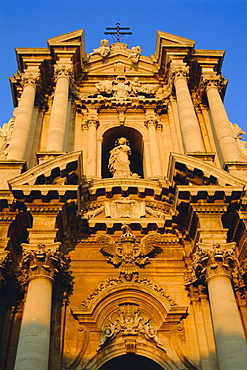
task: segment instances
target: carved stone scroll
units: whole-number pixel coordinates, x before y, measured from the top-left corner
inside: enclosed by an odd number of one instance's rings
[[[13,116],[8,122],[3,124],[2,128],[0,128],[0,159],[6,159],[6,157],[8,153],[8,148],[10,141],[14,125],[15,119]]]
[[[102,334],[99,346],[98,351],[103,347],[113,340],[116,336],[120,335],[125,336],[136,336],[139,334],[143,334],[147,340],[153,340],[158,347],[165,351],[163,343],[157,335],[157,327],[154,321],[149,314],[144,311],[145,310],[140,309],[139,305],[131,303],[125,303],[120,305],[119,304],[119,308],[112,312],[106,319],[102,326]]]

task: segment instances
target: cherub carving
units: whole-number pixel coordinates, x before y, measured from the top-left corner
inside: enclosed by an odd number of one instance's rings
[[[137,64],[139,60],[140,54],[142,50],[140,46],[136,46],[131,48],[131,52],[128,57],[132,62],[132,63]]]
[[[100,42],[100,47],[99,47],[95,49],[93,49],[94,51],[89,55],[100,54],[104,59],[110,52],[110,47],[107,45],[109,44],[108,40],[104,39],[103,38]]]
[[[134,275],[138,276],[138,270],[137,266],[142,268],[149,263],[149,258],[153,258],[163,251],[156,244],[160,241],[161,237],[159,233],[153,233],[149,234],[142,238],[140,242],[138,243],[135,238],[129,225],[122,225],[123,234],[117,243],[111,236],[104,234],[100,234],[96,237],[98,242],[103,245],[100,251],[107,259],[108,262],[116,267],[120,267],[120,277],[124,277],[127,281],[131,281]]]

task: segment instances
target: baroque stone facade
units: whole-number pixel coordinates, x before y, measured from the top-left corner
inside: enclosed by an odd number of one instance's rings
[[[196,50],[194,41],[158,31],[155,53],[149,57],[143,55],[141,46],[131,46],[118,42],[111,45],[105,38],[88,55],[84,49],[84,30],[78,30],[48,40],[47,48],[17,48],[18,72],[10,79],[15,107],[13,117],[0,130],[0,341],[0,370],[7,370],[110,370],[114,369],[219,370],[246,370],[247,356],[246,338],[247,326],[247,198],[246,194],[247,166],[247,151],[242,129],[229,121],[223,102],[227,81],[221,73],[224,50]]]

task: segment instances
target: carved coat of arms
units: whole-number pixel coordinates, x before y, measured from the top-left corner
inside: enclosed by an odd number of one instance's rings
[[[163,250],[156,245],[160,240],[161,236],[157,233],[153,233],[149,234],[142,238],[140,242],[138,243],[129,225],[123,225],[122,228],[125,231],[116,244],[115,240],[112,237],[106,234],[101,234],[97,235],[97,240],[102,246],[100,252],[106,257],[108,262],[116,267],[120,267],[120,276],[124,277],[127,281],[131,281],[134,275],[138,275],[138,267],[143,267],[149,263],[149,258],[155,257]]]

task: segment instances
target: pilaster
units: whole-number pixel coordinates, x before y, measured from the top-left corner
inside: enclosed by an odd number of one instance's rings
[[[154,178],[158,178],[162,177],[162,170],[160,158],[160,154],[157,135],[157,129],[159,125],[159,123],[156,117],[154,112],[152,111],[151,115],[150,112],[146,112],[146,117],[145,126],[148,130],[149,144],[149,151],[151,164],[152,176]]]

